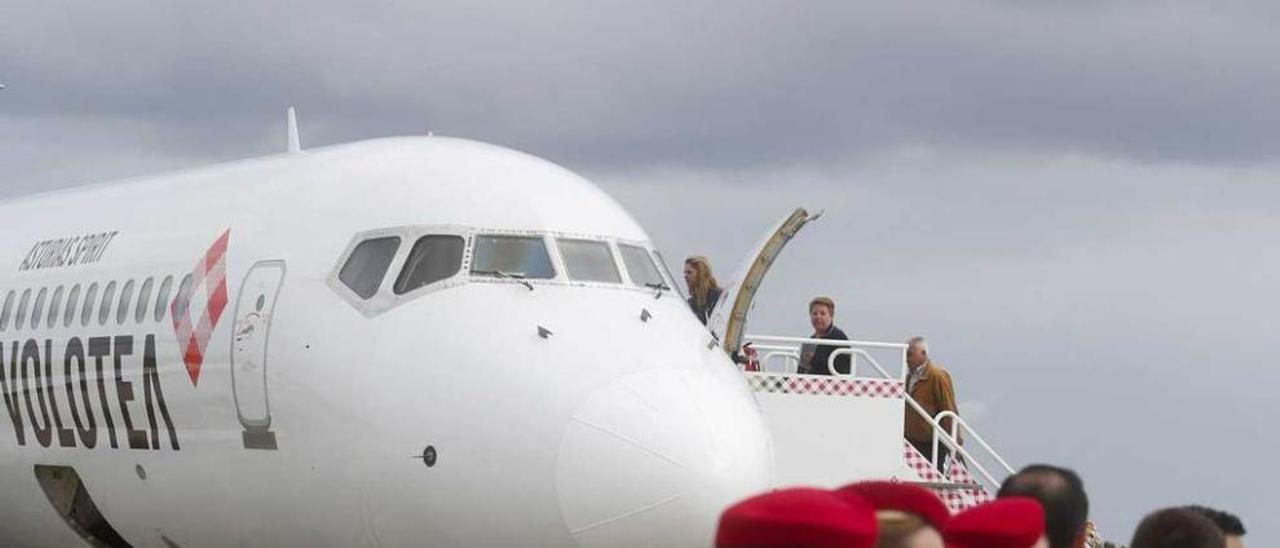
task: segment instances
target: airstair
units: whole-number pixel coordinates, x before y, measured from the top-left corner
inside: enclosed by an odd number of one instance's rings
[[[906,344],[895,343],[846,341],[755,335],[745,335],[743,348],[755,359],[744,366],[744,375],[756,395],[773,437],[776,486],[805,485],[835,487],[860,480],[883,479],[917,484],[933,490],[956,512],[989,500],[1005,475],[1015,471],[967,421],[951,412],[933,418],[906,393]],[[941,464],[928,460],[903,438],[905,413],[917,413],[933,426],[934,456],[941,445],[950,448],[951,457]],[[829,359],[829,376],[797,373],[802,353],[817,346],[836,346]],[[846,375],[834,370],[835,357],[848,355],[852,366]],[[952,418],[952,431],[944,430],[939,421],[946,416]]]
[[[755,394],[773,438],[776,487],[803,485],[834,487],[865,479],[885,479],[918,484],[934,490],[955,512],[989,500],[1004,476],[1015,471],[964,418],[953,414],[932,417],[906,393],[906,344],[827,340],[746,334],[747,318],[766,273],[784,248],[800,229],[821,216],[798,207],[780,220],[757,245],[723,289],[722,296],[706,321],[714,345],[733,355],[754,355],[756,366],[744,367],[743,373]],[[933,426],[932,455],[938,455],[940,445],[949,448],[951,457],[944,463],[931,462],[904,439],[904,417],[915,412]],[[829,375],[799,374],[798,366],[805,351],[819,346],[835,346],[828,363]],[[846,374],[835,372],[834,359],[847,354],[853,367]],[[951,431],[944,431],[938,420],[950,416]]]

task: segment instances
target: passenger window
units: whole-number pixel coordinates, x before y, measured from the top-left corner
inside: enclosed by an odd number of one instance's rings
[[[24,290],[19,303],[15,319],[15,330],[21,330],[25,324],[31,293],[30,289]]]
[[[161,285],[157,297],[155,306],[154,317],[155,321],[159,322],[163,320],[167,308],[169,304],[170,292],[172,288],[173,276],[166,276]]]
[[[115,290],[117,285],[115,281],[111,281],[105,286],[101,302],[99,306],[98,315],[98,324],[105,326],[109,318],[114,300]]]
[[[58,313],[60,312],[64,290],[64,286],[58,286],[54,292],[49,307],[49,312],[47,316],[47,327],[51,329],[55,327],[57,323]]]
[[[31,329],[39,329],[41,324],[43,309],[47,294],[47,288],[41,288],[38,293],[32,310],[30,325]]]
[[[429,235],[418,239],[411,251],[402,270],[394,283],[393,289],[396,294],[403,294],[418,288],[453,276],[460,270],[464,247],[464,239],[458,236]]]
[[[186,309],[190,302],[190,293],[192,289],[193,278],[191,274],[186,274],[179,285],[178,291],[174,298],[174,302],[173,306],[175,311],[182,311],[190,315]]]
[[[619,250],[625,266],[634,285],[655,287],[666,285],[664,281],[647,250],[637,246],[619,244]]]
[[[64,327],[70,327],[74,321],[74,317],[80,294],[80,284],[75,284],[70,291],[67,299],[63,322]]]
[[[89,287],[86,293],[83,307],[81,311],[81,317],[80,322],[82,327],[88,326],[91,321],[93,312],[93,308],[98,292],[98,285],[95,281]]]
[[[154,280],[149,277],[143,283],[139,291],[138,301],[135,312],[135,322],[140,324],[144,322],[148,311],[151,293]]]
[[[573,280],[620,283],[621,279],[607,243],[601,241],[561,239],[557,241],[569,278]]]
[[[400,238],[393,236],[366,240],[356,246],[338,274],[339,280],[363,299],[367,299],[376,294],[383,278],[399,247]]]
[[[13,303],[15,296],[15,292],[11,290],[7,292],[4,302],[2,311],[0,311],[0,332],[7,329],[12,310]]]
[[[550,279],[556,275],[550,259],[545,242],[541,237],[525,237],[485,235],[476,237],[475,250],[471,272],[475,274],[489,276],[502,276],[507,275],[524,278],[537,279]]]
[[[135,284],[134,280],[129,280],[122,288],[118,305],[116,317],[117,325],[123,324],[127,318],[131,307],[130,306]]]

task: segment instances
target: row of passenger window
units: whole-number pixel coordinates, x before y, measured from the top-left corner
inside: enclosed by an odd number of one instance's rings
[[[134,301],[135,281],[131,279],[121,285],[117,299],[117,282],[111,281],[101,288],[101,295],[99,299],[99,283],[90,283],[81,300],[81,283],[72,285],[63,303],[65,286],[60,285],[53,289],[51,296],[48,288],[40,288],[32,300],[33,289],[24,289],[19,297],[12,289],[6,294],[0,313],[0,331],[8,330],[11,318],[14,330],[39,329],[43,323],[44,327],[51,329],[61,323],[62,327],[72,327],[79,311],[79,326],[88,327],[96,316],[98,326],[107,326],[114,312],[115,325],[124,325],[131,315],[135,323],[144,323],[149,315],[157,322],[164,320],[169,303],[174,280],[173,276],[166,276],[160,283],[153,302],[152,295],[156,279],[149,277],[137,288],[137,301]],[[177,295],[188,295],[192,278],[188,274],[181,282]],[[48,306],[46,314],[46,299]]]
[[[474,238],[474,250],[471,268],[471,275],[530,279],[551,279],[557,276],[544,238],[535,236],[479,235]],[[461,269],[465,245],[463,237],[451,235],[427,235],[416,241],[393,285],[393,292],[398,295],[453,276]],[[375,295],[400,246],[400,237],[387,235],[362,241],[355,247],[339,272],[339,280],[364,300]],[[569,280],[622,284],[623,278],[611,246],[606,241],[566,238],[556,238],[556,244],[566,271],[565,275]],[[643,287],[668,286],[658,268],[665,268],[659,256],[640,246],[619,243],[617,247],[631,284]]]

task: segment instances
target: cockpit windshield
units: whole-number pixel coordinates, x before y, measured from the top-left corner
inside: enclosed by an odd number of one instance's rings
[[[573,280],[612,283],[621,283],[621,278],[611,252],[607,243],[602,241],[569,239],[558,239],[557,243],[562,255],[569,278]]]
[[[476,239],[474,256],[471,269],[473,275],[535,279],[550,279],[556,277],[544,239],[540,237],[489,235],[478,235]]]
[[[350,304],[370,317],[425,295],[475,281],[502,281],[522,285],[532,292],[538,285],[608,287],[633,291],[645,291],[659,298],[666,292],[682,294],[661,256],[644,241],[613,239],[606,235],[581,235],[435,225],[379,228],[354,235],[328,279],[329,285]],[[85,321],[97,290],[96,283],[86,293]],[[19,317],[35,318],[27,314],[30,294],[26,294],[18,308]],[[9,306],[16,299],[12,294],[0,313],[0,329],[4,326]],[[112,283],[102,301],[104,308],[116,288]],[[183,290],[190,280],[182,280]],[[37,300],[36,311],[44,301]]]
[[[665,282],[653,262],[649,254],[644,248],[632,245],[619,244],[619,250],[624,263],[633,284],[638,286],[655,287],[665,286]]]
[[[661,253],[655,250],[653,253],[654,258],[656,259],[657,263],[665,274],[670,285],[669,287],[673,289],[684,298],[686,296],[684,292],[671,271]]]
[[[428,235],[420,238],[411,250],[403,268],[396,279],[393,289],[395,294],[399,295],[453,276],[460,270],[465,242],[462,237],[453,235]]]

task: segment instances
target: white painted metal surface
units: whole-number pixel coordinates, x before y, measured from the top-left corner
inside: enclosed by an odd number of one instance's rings
[[[37,463],[74,467],[110,524],[134,546],[616,546],[646,544],[707,546],[722,508],[771,484],[772,456],[767,429],[745,381],[675,293],[623,283],[577,282],[565,276],[552,235],[652,246],[639,224],[595,185],[551,163],[501,147],[431,136],[371,141],[17,199],[1,203],[0,299],[10,291],[99,286],[171,277],[175,294],[184,276],[202,269],[217,237],[229,230],[224,262],[209,267],[208,281],[225,272],[225,311],[201,339],[201,325],[222,297],[205,283],[158,303],[161,314],[98,323],[96,303],[84,323],[78,304],[64,323],[0,327],[8,423],[0,418],[0,474],[0,536],[7,546],[72,546],[82,542],[50,505],[32,473]],[[431,227],[451,227],[471,245],[477,234],[531,234],[548,240],[557,275],[540,281],[460,274],[399,296],[390,290],[415,238]],[[329,281],[357,236],[381,229],[404,239],[367,310]],[[272,297],[273,276],[245,278],[263,260],[287,266]],[[188,307],[190,340],[172,314]],[[83,378],[73,344],[85,344]],[[77,429],[71,409],[96,426]],[[270,338],[235,339],[249,328]]]
[[[757,394],[774,442],[776,485],[781,486],[805,486],[837,487],[862,479],[882,479],[898,476],[902,467],[901,441],[903,436],[902,401],[894,398],[848,397],[820,394],[762,393]]]
[[[773,436],[778,483],[782,485],[842,485],[855,479],[872,478],[893,478],[910,481],[925,481],[903,457],[904,414],[910,412],[924,417],[934,428],[934,456],[938,454],[937,446],[942,443],[964,458],[967,465],[975,468],[990,489],[999,485],[996,476],[974,456],[988,457],[999,465],[1004,473],[1013,473],[1013,468],[974,428],[954,413],[946,412],[931,418],[905,391],[907,372],[905,344],[865,341],[844,341],[781,336],[747,335],[745,340],[763,354],[762,362],[768,378],[788,380],[795,390],[771,391],[758,382],[752,383]],[[828,360],[829,375],[806,375],[796,373],[803,345],[837,347]],[[899,396],[885,399],[870,391],[854,392],[852,396],[832,387],[889,380],[900,388]],[[851,373],[843,374],[834,371],[834,359],[842,354],[851,356]],[[958,444],[956,432],[961,430],[984,451],[976,456],[971,448]],[[952,432],[945,431],[939,424],[943,417],[957,418]],[[743,373],[750,379],[763,374]],[[782,368],[770,368],[779,361]]]

